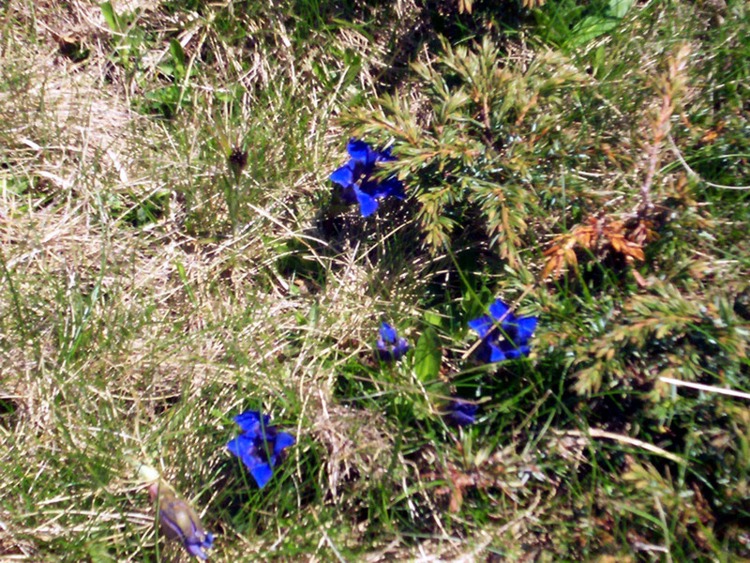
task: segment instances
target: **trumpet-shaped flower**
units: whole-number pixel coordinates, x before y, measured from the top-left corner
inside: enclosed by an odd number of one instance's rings
[[[449,404],[447,418],[450,423],[457,426],[467,426],[475,423],[476,419],[476,414],[478,410],[478,404],[472,403],[458,399],[454,399]]]
[[[347,163],[333,172],[330,176],[330,180],[341,187],[340,196],[343,201],[348,204],[359,203],[362,216],[367,217],[376,211],[378,207],[378,200],[390,196],[403,200],[405,196],[402,182],[393,176],[383,180],[377,180],[372,177],[376,169],[377,163],[395,160],[388,149],[384,151],[375,151],[365,141],[350,139],[347,145],[347,151],[350,157]]]
[[[382,322],[379,331],[379,336],[377,340],[375,349],[377,357],[383,361],[395,361],[404,356],[410,347],[408,342],[404,337],[399,337],[394,327],[386,322]]]
[[[296,440],[293,436],[270,425],[270,417],[257,411],[247,411],[237,415],[234,419],[241,429],[241,434],[227,443],[227,448],[243,462],[256,482],[259,488],[263,488],[272,477],[273,469],[280,460],[284,449],[294,444]]]
[[[206,560],[208,556],[205,550],[212,547],[214,539],[213,534],[206,532],[197,513],[185,500],[181,498],[167,482],[160,478],[159,474],[154,468],[141,463],[138,473],[142,480],[150,482],[148,488],[152,501],[158,500],[158,516],[162,533],[169,539],[176,539],[180,541],[191,556]]]
[[[480,361],[490,363],[519,358],[530,353],[529,341],[535,330],[538,322],[538,317],[516,317],[502,300],[498,299],[489,307],[489,314],[470,321],[469,326],[483,339],[477,351],[477,357]]]

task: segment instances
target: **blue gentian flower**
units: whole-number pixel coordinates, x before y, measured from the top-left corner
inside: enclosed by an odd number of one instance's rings
[[[395,361],[404,356],[410,347],[408,342],[404,337],[399,337],[394,327],[386,322],[382,322],[379,331],[379,336],[376,345],[376,354],[379,359],[383,361]]]
[[[341,187],[340,195],[342,200],[348,204],[359,203],[362,216],[367,218],[378,209],[378,200],[390,196],[403,200],[405,196],[402,182],[393,176],[381,181],[373,178],[377,162],[395,161],[388,148],[384,151],[375,151],[365,141],[350,139],[347,145],[347,149],[350,159],[345,165],[337,169],[330,175],[330,179]]]
[[[158,499],[158,516],[162,532],[167,538],[179,540],[191,556],[206,560],[208,556],[205,550],[212,547],[214,539],[213,534],[206,532],[197,513],[186,501],[179,497],[173,488],[159,476],[158,472],[152,467],[144,464],[140,464],[138,473],[141,478],[149,483],[148,490],[153,502]]]
[[[535,330],[538,322],[538,317],[516,317],[500,299],[496,299],[494,303],[489,307],[489,314],[470,321],[469,326],[483,339],[476,353],[479,360],[488,363],[498,362],[510,359],[514,359],[530,354],[529,341]]]
[[[475,423],[478,409],[478,404],[472,403],[458,399],[454,399],[449,404],[447,418],[449,422],[457,426],[467,426]]]
[[[283,450],[295,443],[295,438],[290,434],[280,431],[274,426],[270,426],[270,418],[267,414],[262,416],[258,411],[246,411],[234,417],[234,421],[238,424],[241,430],[241,434],[227,443],[227,448],[243,462],[256,482],[259,488],[263,488],[272,477],[273,469],[279,461]]]

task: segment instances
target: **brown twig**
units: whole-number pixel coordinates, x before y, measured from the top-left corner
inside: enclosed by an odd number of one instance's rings
[[[662,144],[669,134],[671,129],[670,120],[675,108],[675,99],[680,87],[682,73],[686,67],[689,50],[688,45],[682,45],[674,56],[670,58],[668,71],[664,77],[663,88],[661,99],[661,106],[653,126],[653,139],[647,149],[648,163],[644,180],[640,188],[641,201],[639,205],[639,215],[653,208],[650,192],[659,163]]]

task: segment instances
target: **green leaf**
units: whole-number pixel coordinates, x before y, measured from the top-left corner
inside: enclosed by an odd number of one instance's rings
[[[588,16],[582,20],[573,28],[571,37],[567,44],[570,46],[580,46],[585,44],[596,38],[609,32],[616,28],[619,24],[619,20],[611,17],[595,16]]]
[[[118,33],[122,32],[122,31],[119,19],[110,1],[107,1],[100,4],[100,8],[102,12],[104,18],[107,24],[111,30]]]
[[[424,315],[424,320],[431,325],[439,328],[442,323],[442,317],[438,314],[434,312],[430,311],[426,311]]]
[[[177,270],[178,275],[189,298],[191,302],[194,306],[199,306],[191,286],[190,281],[187,275],[183,264],[179,260],[175,260],[174,264]]]
[[[609,0],[609,8],[608,12],[611,16],[619,19],[624,17],[630,9],[634,3],[634,0]]]
[[[176,40],[172,39],[169,46],[170,52],[174,61],[175,69],[174,77],[179,80],[184,79],[186,72],[186,58],[185,53],[180,43]]]
[[[427,328],[420,337],[415,350],[415,364],[414,368],[417,376],[423,382],[435,379],[439,373],[441,362],[441,351],[439,341],[436,332],[431,328]]]

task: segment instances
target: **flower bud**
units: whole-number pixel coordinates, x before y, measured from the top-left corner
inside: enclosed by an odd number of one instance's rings
[[[173,488],[161,478],[155,468],[142,464],[138,471],[139,477],[143,480],[149,482],[148,490],[152,500],[158,500],[158,516],[162,533],[169,539],[176,539],[181,542],[190,555],[206,560],[208,556],[204,550],[212,547],[214,538],[213,534],[206,532],[197,513],[186,501],[179,497]]]

